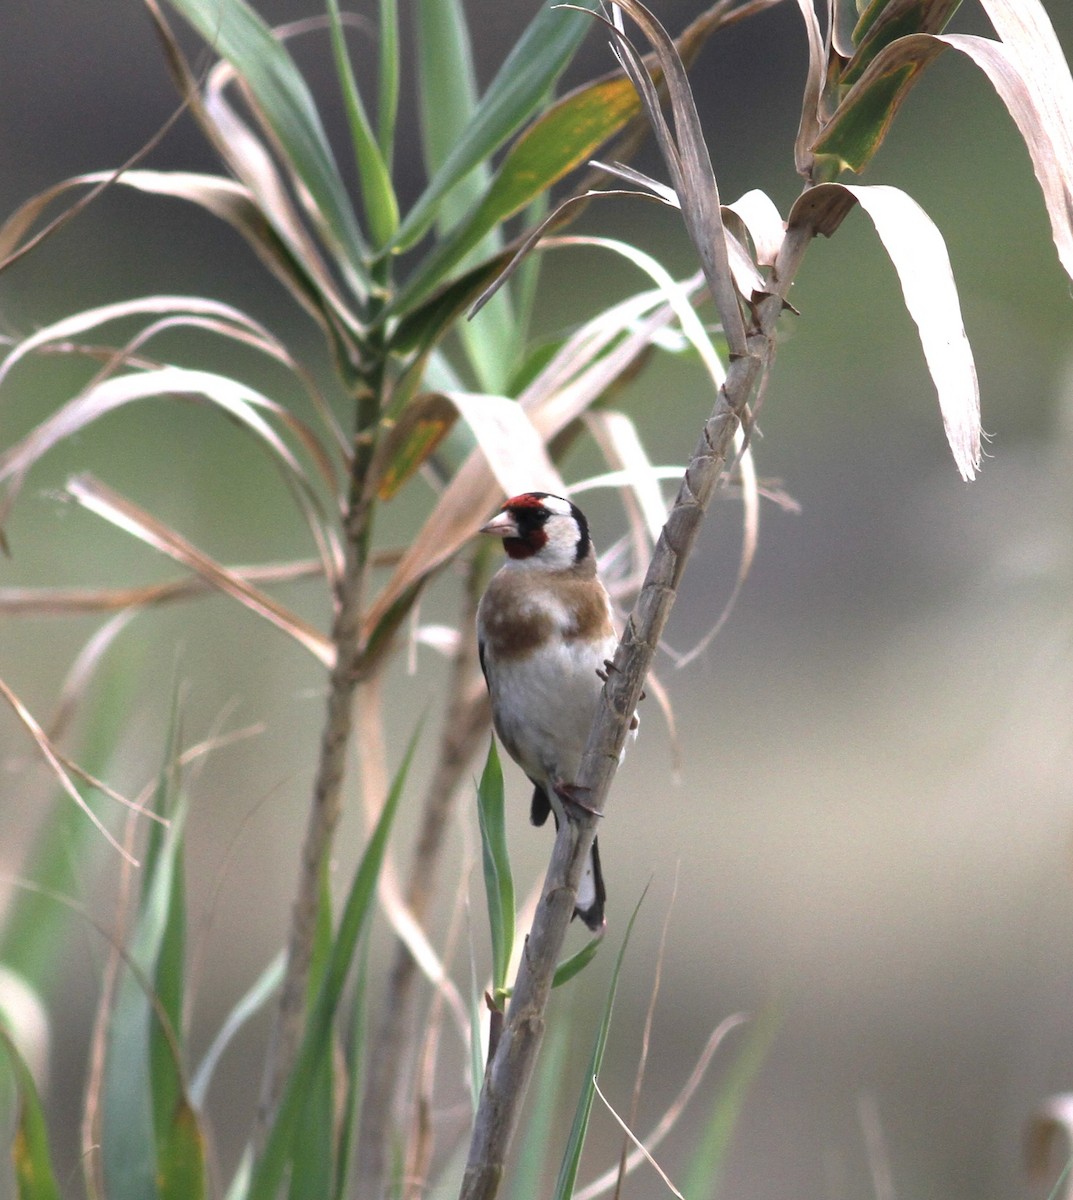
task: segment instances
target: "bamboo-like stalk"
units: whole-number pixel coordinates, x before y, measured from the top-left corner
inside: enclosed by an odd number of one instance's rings
[[[595,813],[561,824],[537,912],[525,948],[497,1053],[487,1068],[459,1200],[490,1200],[497,1195],[507,1154],[541,1042],[553,975],[573,910],[576,891],[615,772],[630,721],[706,511],[732,450],[735,431],[747,418],[749,402],[774,361],[776,322],[814,230],[811,224],[788,229],[770,280],[771,292],[755,306],[748,335],[748,354],[733,359],[712,413],[703,428],[649,566],[644,585],[628,621],[603,692],[576,782]]]
[[[366,492],[366,475],[375,445],[371,434],[381,408],[382,360],[368,382],[362,385],[356,400],[356,434],[344,523],[344,565],[337,587],[336,609],[331,638],[336,657],[330,676],[326,715],[299,865],[299,879],[292,908],[284,979],[281,988],[276,1019],[268,1044],[254,1136],[255,1144],[262,1144],[297,1055],[304,1027],[309,976],[323,872],[327,869],[333,837],[341,812],[341,796],[351,732],[355,692],[363,671],[362,644],[363,595],[369,547],[372,504]]]

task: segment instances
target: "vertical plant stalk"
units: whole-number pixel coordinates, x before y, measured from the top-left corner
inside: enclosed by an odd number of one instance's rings
[[[498,1050],[485,1076],[459,1200],[494,1200],[502,1180],[505,1161],[545,1029],[545,1014],[554,973],[572,914],[576,891],[618,763],[630,721],[710,500],[733,449],[736,428],[748,421],[749,402],[772,365],[776,349],[776,323],[814,229],[812,224],[788,228],[769,282],[770,290],[753,308],[747,335],[747,354],[733,358],[712,413],[705,424],[656,547],[640,595],[629,618],[603,692],[576,782],[595,812],[561,824],[542,894],[525,948]]]
[[[459,624],[460,636],[446,690],[447,706],[437,763],[424,800],[422,820],[409,871],[404,900],[415,920],[424,926],[437,891],[443,847],[461,782],[490,726],[490,707],[486,689],[474,665],[477,661],[476,610],[482,573],[476,557],[470,566]],[[408,947],[400,938],[396,942],[381,1021],[370,1047],[357,1153],[358,1194],[374,1200],[384,1194],[396,1121],[407,1100],[414,1063],[408,1057],[416,1041],[414,1037],[418,967]]]
[[[267,1049],[255,1131],[255,1144],[262,1145],[296,1058],[303,1033],[312,954],[323,872],[327,869],[333,838],[340,817],[342,788],[353,720],[354,696],[363,669],[361,640],[365,570],[367,562],[372,506],[365,484],[374,444],[370,435],[380,410],[379,375],[375,372],[370,380],[362,384],[357,400],[356,434],[344,523],[344,564],[337,588],[336,612],[331,633],[336,658],[330,675],[326,714],[300,862],[298,884],[292,907],[286,966],[276,1018]]]

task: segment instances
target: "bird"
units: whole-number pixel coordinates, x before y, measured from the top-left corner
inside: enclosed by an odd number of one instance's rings
[[[532,783],[531,822],[540,827],[552,813],[557,827],[572,806],[587,809],[574,786],[585,745],[618,640],[610,598],[599,577],[587,518],[569,499],[536,490],[511,497],[479,532],[502,540],[507,559],[489,581],[477,608],[477,634],[480,661],[490,696],[494,727],[502,745]],[[580,881],[574,914],[594,933],[604,930],[606,892],[596,839]],[[630,725],[636,735],[636,714]]]

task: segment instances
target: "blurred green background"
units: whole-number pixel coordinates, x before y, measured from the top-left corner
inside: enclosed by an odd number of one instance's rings
[[[896,1195],[978,1200],[1025,1193],[1020,1147],[1025,1121],[1045,1095],[1073,1086],[1073,483],[1073,306],[1027,157],[1014,128],[983,77],[949,55],[916,88],[864,182],[901,185],[923,205],[946,236],[977,361],[989,455],[977,483],[961,483],[946,449],[934,394],[894,273],[862,213],[809,251],[754,444],[758,469],[797,499],[799,515],[764,506],[758,560],[729,624],[703,658],[681,673],[659,663],[679,720],[683,768],[676,784],[663,723],[652,701],[601,831],[614,939],[646,881],[654,875],[616,1019],[603,1089],[626,1108],[660,926],[678,880],[640,1129],[648,1129],[681,1084],[711,1028],[729,1013],[778,1003],[784,1023],[748,1100],[723,1180],[723,1196],[851,1197],[874,1194],[868,1146],[878,1124]],[[134,791],[157,765],[174,680],[184,684],[186,739],[260,722],[265,733],[215,755],[192,785],[190,894],[196,910],[195,1026],[205,1043],[283,936],[322,708],[323,675],[299,648],[228,601],[215,598],[140,616],[112,651],[125,734],[108,779]],[[149,403],[107,420],[52,454],[33,476],[7,527],[13,556],[0,563],[0,586],[129,583],[174,577],[174,568],[57,496],[69,473],[88,468],[226,563],[308,554],[301,526],[271,466],[220,418],[186,404]],[[0,53],[0,213],[63,176],[118,165],[162,124],[176,103],[145,13],[133,0],[94,5],[45,0],[5,11]],[[113,193],[0,279],[0,333],[16,337],[77,307],[157,292],[208,293],[247,309],[320,364],[318,337],[228,230],[179,204]],[[724,200],[759,186],[785,211],[798,190],[791,154],[806,54],[797,7],[789,3],[714,40],[692,73]],[[105,948],[88,929],[76,940],[54,1004],[49,1099],[65,1171],[75,1171],[81,1077]],[[696,367],[662,356],[622,398],[656,463],[681,462],[712,403]],[[9,617],[0,622],[0,675],[44,718],[68,667],[96,621]],[[666,638],[686,650],[720,611],[736,571],[739,507],[730,495],[716,503]],[[0,713],[1,899],[52,793],[22,730]],[[548,256],[538,322],[558,332],[643,282],[593,250]],[[8,445],[70,393],[79,372],[51,361],[23,366],[0,394],[0,443]],[[591,209],[584,229],[634,239],[683,274],[693,265],[673,214],[618,202]],[[225,1158],[247,1128],[265,1023],[244,1035],[211,1092]],[[479,34],[480,75],[486,81],[536,3],[469,3]],[[398,670],[391,686],[394,755],[400,754],[415,710],[444,676],[440,662],[423,650],[413,678]],[[527,828],[519,773],[507,767],[519,883],[541,874],[549,840]],[[212,170],[214,162],[189,121],[179,121],[148,165]],[[380,528],[388,544],[416,529],[430,498],[420,482]],[[298,54],[330,112],[335,101],[326,44],[307,37]],[[586,504],[599,545],[622,532],[615,501],[601,493]],[[612,1119],[597,1115],[588,1160],[593,1175],[618,1151]],[[705,1107],[699,1103],[659,1155],[674,1176]],[[312,620],[327,620],[319,586],[297,585],[278,594]],[[450,573],[431,590],[423,615],[450,620],[456,581]],[[599,1003],[609,961],[582,975],[570,1004]],[[607,69],[608,51],[594,34],[571,80]],[[694,3],[662,0],[653,9],[675,31],[697,11]],[[341,878],[361,840],[356,804],[341,833]],[[1049,9],[1064,46],[1073,54],[1073,11],[1054,0]],[[466,808],[454,839],[472,855],[476,813]],[[564,466],[572,481],[596,466],[582,446]],[[417,152],[400,166],[411,198],[419,185]],[[299,16],[293,3],[258,6],[270,20]],[[624,1195],[660,1194],[643,1171]],[[965,12],[957,28],[986,32],[978,13]],[[257,367],[265,390],[285,385]]]

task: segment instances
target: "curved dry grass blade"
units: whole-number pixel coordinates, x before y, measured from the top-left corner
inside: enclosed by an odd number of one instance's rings
[[[655,970],[641,1038],[641,1044],[632,1092],[628,1126],[636,1124],[650,1048],[652,1029],[661,988],[667,938],[678,889],[679,871],[676,865],[673,887],[661,929]],[[627,1135],[620,1155],[618,1179],[616,1183],[616,1193],[620,1194],[625,1177],[629,1143],[631,1139],[637,1147],[644,1150],[642,1146],[625,1123],[623,1127]],[[646,1157],[655,1166],[655,1162],[645,1150]],[[602,1100],[607,1104],[606,1098],[597,1089]]]
[[[985,0],[984,6],[1004,41],[968,35],[911,34],[893,41],[876,56],[846,96],[813,148],[818,153],[833,154],[844,167],[860,172],[881,143],[898,108],[923,71],[944,50],[951,47],[970,59],[985,73],[1016,124],[1030,156],[1043,195],[1060,261],[1067,273],[1073,278],[1073,80],[1049,21],[1038,0]],[[880,95],[884,106],[882,121],[875,120],[873,95]]]
[[[226,161],[256,199],[257,206],[320,291],[331,300],[332,308],[344,317],[351,332],[360,332],[360,323],[340,294],[319,246],[296,210],[274,159],[266,146],[226,99],[226,91],[238,78],[230,63],[221,60],[210,72],[204,95],[205,118],[212,122],[226,150]],[[366,286],[355,276],[347,258],[339,257],[338,264],[359,296]],[[245,98],[265,128],[262,114],[247,91]],[[310,199],[306,189],[296,184],[295,193],[309,205]],[[323,221],[317,221],[320,233],[330,235]],[[315,207],[311,215],[316,219],[319,214]],[[290,165],[284,154],[281,159]]]
[[[756,260],[759,265],[770,267],[774,266],[785,232],[785,225],[773,201],[760,189],[752,189],[726,207],[741,219],[755,247]]]
[[[1064,1152],[1064,1164],[1050,1194],[1052,1198],[1070,1199],[1073,1195],[1073,1156],[1069,1156],[1073,1143],[1073,1095],[1065,1093],[1051,1096],[1040,1105],[1033,1114],[1025,1132],[1024,1153],[1026,1167],[1031,1180],[1038,1184],[1044,1183],[1053,1178],[1054,1162],[1063,1160],[1053,1153],[1058,1146]]]
[[[671,135],[662,114],[657,89],[637,49],[613,24],[607,23],[623,66],[639,91],[680,201],[683,218],[699,258],[732,355],[747,354],[744,324],[732,280],[726,235],[722,220],[718,189],[707,146],[685,69],[674,43],[661,24],[639,0],[618,0],[616,7],[625,11],[643,32],[653,47],[664,78],[673,114],[677,141]]]
[[[279,157],[293,180],[295,192],[339,266],[359,296],[368,290],[370,282],[361,260],[366,247],[317,109],[307,85],[284,44],[284,37],[315,27],[305,22],[274,32],[244,0],[234,0],[222,9],[212,0],[171,0],[172,4],[226,63],[216,64],[206,87],[206,112],[213,118],[212,105],[232,78],[241,79],[246,104],[256,116],[266,137],[278,148]],[[279,196],[265,209],[274,220]]]
[[[1073,279],[1073,80],[1044,9],[1034,0],[1019,0],[1016,8],[999,0],[982,0],[983,6],[1003,38],[1002,45],[966,35],[945,35],[938,39],[971,58],[984,71],[1015,122],[1028,151],[1043,194],[1059,259],[1068,275]]]
[[[404,899],[394,861],[386,849],[376,881],[377,900],[397,936],[410,951],[418,967],[446,1003],[461,1031],[464,1043],[468,1035],[469,1013],[443,962]],[[367,834],[371,836],[381,818],[391,790],[383,712],[383,675],[376,675],[361,683],[355,705],[356,741],[362,748],[360,763],[362,800],[365,813]]]
[[[193,577],[165,583],[126,588],[0,588],[0,615],[62,616],[120,611],[179,601],[205,595],[215,591],[204,579]],[[291,563],[235,566],[225,569],[249,583],[284,583],[324,576],[324,566],[321,561],[311,559]]]
[[[802,102],[799,126],[795,142],[795,165],[799,175],[811,180],[814,164],[813,145],[823,125],[822,99],[826,70],[827,55],[813,0],[796,0],[805,24],[808,47],[808,69]]]
[[[334,660],[334,649],[331,640],[286,608],[199,550],[191,543],[148,513],[89,475],[80,475],[68,481],[67,491],[78,503],[199,575],[210,586],[231,597],[288,634],[330,669]]]
[[[0,455],[0,482],[11,481],[0,505],[1,525],[15,500],[29,470],[49,449],[112,410],[138,400],[176,394],[202,397],[255,434],[270,451],[283,471],[323,557],[329,577],[334,574],[337,556],[333,553],[333,533],[324,524],[319,501],[295,455],[257,410],[267,411],[290,427],[315,456],[321,469],[331,471],[329,458],[311,431],[285,408],[237,380],[209,372],[171,366],[166,366],[100,379],[39,424],[19,442]]]
[[[85,644],[65,676],[57,703],[48,726],[48,736],[54,742],[58,741],[66,730],[78,705],[81,701],[101,660],[114,641],[136,615],[136,611],[129,608],[118,613],[102,625]]]
[[[694,348],[717,390],[725,378],[725,369],[690,298],[700,289],[701,278],[698,274],[682,282],[676,281],[656,259],[626,242],[602,237],[568,235],[548,239],[544,245],[550,247],[591,246],[608,249],[622,256],[649,275],[676,316],[684,336]],[[764,289],[764,283],[754,265],[739,244],[738,249],[747,262],[747,275],[743,285],[750,293]]]
[[[648,1136],[643,1139],[643,1144],[647,1151],[647,1155],[636,1149],[627,1156],[627,1174],[652,1154],[674,1127],[702,1080],[709,1064],[725,1038],[734,1029],[750,1020],[748,1014],[738,1013],[727,1018],[716,1027],[682,1089]],[[597,1200],[608,1193],[615,1185],[619,1172],[616,1166],[574,1193],[573,1200]]]
[[[143,145],[130,156],[121,166],[110,172],[100,173],[94,177],[94,184],[89,193],[77,200],[47,223],[45,227],[19,245],[22,236],[34,223],[47,206],[68,187],[71,180],[52,186],[23,204],[0,228],[0,272],[23,257],[79,214],[159,144],[186,110],[188,103],[184,100]]]
[[[42,756],[64,792],[72,799],[111,846],[132,866],[138,866],[137,861],[131,853],[123,847],[81,796],[62,760],[44,731],[11,688],[0,678],[0,693],[11,707],[36,744]],[[128,807],[140,811],[140,807],[130,802]]]
[[[734,433],[741,479],[743,505],[742,522],[742,543],[737,574],[732,591],[715,623],[693,648],[684,654],[679,654],[669,651],[677,669],[682,669],[702,654],[721,631],[734,608],[753,564],[758,543],[759,507],[760,492],[751,449],[747,444],[747,434],[740,428]]]
[[[672,780],[677,786],[681,781],[681,770],[682,760],[681,747],[673,705],[670,695],[656,671],[650,671],[646,680],[646,692],[654,698],[661,711],[666,725],[671,761],[671,772]]]
[[[741,222],[728,223],[728,218],[735,216],[729,205],[721,208],[732,279],[739,294],[747,303],[766,291],[765,281],[748,251],[745,239],[738,234],[737,226]],[[634,183],[645,190],[640,193],[633,193],[644,198],[654,198],[669,206],[681,210],[677,192],[633,167],[619,163],[604,164],[594,161],[591,165],[602,170],[609,175]],[[630,195],[631,193],[604,192],[600,193],[589,193],[589,196],[606,195]],[[550,224],[571,201],[566,201],[546,224]]]
[[[205,135],[236,176],[249,182],[253,220],[241,230],[274,271],[277,260],[285,260],[282,278],[328,334],[334,322],[353,335],[360,335],[363,327],[357,315],[341,295],[316,246],[297,214],[262,143],[241,123],[245,138],[218,112],[210,112],[200,86],[156,0],[145,0],[178,88]],[[271,92],[273,66],[283,65],[282,89],[275,107],[292,136],[282,139],[293,145],[295,138],[304,143],[302,163],[317,180],[315,188],[322,200],[330,192],[326,206],[335,213],[334,227],[350,229],[357,247],[361,237],[316,115],[301,78],[275,36],[247,6],[232,5],[230,13],[240,24],[248,18],[265,54],[250,56]],[[229,63],[220,61],[210,74],[210,86],[216,82],[221,89],[235,75]],[[350,246],[340,260],[341,270],[352,280],[362,274],[350,259]],[[219,25],[220,12],[208,12],[206,40],[213,44],[212,27]],[[173,1],[189,19],[189,5]],[[277,135],[265,124],[266,133],[278,143]],[[259,116],[263,115],[251,99],[251,107]],[[292,156],[283,152],[281,157],[290,164]],[[310,189],[299,187],[303,199]],[[234,145],[228,138],[233,132],[237,135]]]
[[[592,1081],[594,1090],[612,1117],[620,1127],[642,1157],[653,1168],[669,1191],[679,1200],[686,1200],[683,1194],[675,1185],[640,1139],[634,1134],[627,1123],[619,1114],[611,1104],[599,1086],[598,1080],[594,1077]]]
[[[614,474],[620,477],[621,495],[631,533],[633,563],[642,570],[665,519],[666,506],[659,484],[659,478],[650,462],[631,419],[619,411],[607,409],[589,411],[584,417],[586,426]],[[586,490],[593,485],[593,480],[585,480],[569,489],[570,496]]]
[[[899,189],[886,185],[867,187],[827,183],[804,192],[791,211],[787,228],[810,226],[821,233],[838,223],[854,202],[866,210],[898,274],[907,308],[917,326],[928,367],[937,390],[941,413],[951,451],[963,480],[973,480],[981,459],[981,441],[979,387],[972,353],[964,328],[957,291],[944,240],[933,222],[915,201]]]

